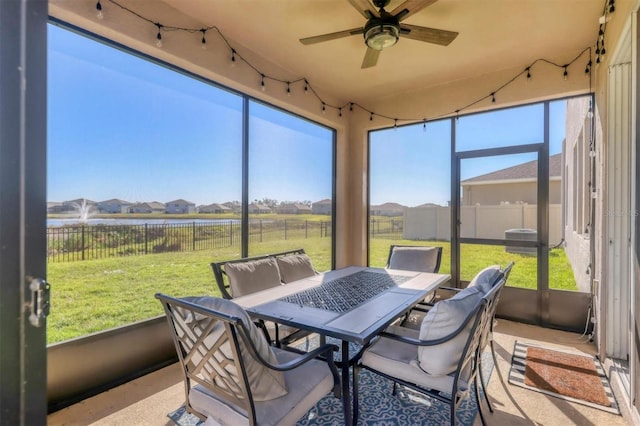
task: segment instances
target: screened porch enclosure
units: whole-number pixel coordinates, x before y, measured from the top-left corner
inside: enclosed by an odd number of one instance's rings
[[[360,68],[365,49],[359,35],[306,47],[298,39],[363,24],[354,1],[264,3],[242,0],[237,4],[178,1],[48,1],[46,11],[40,2],[10,2],[0,5],[3,38],[20,33],[21,48],[0,41],[3,73],[2,149],[2,194],[0,239],[10,254],[2,255],[3,343],[17,349],[1,356],[4,381],[21,400],[2,398],[21,417],[26,406],[43,424],[46,414],[175,363],[176,355],[153,293],[163,291],[175,296],[216,293],[209,262],[304,248],[320,272],[350,266],[384,266],[390,244],[442,246],[441,272],[452,274],[451,286],[463,287],[484,264],[516,262],[497,311],[501,319],[574,332],[591,340],[612,381],[622,382],[618,397],[633,422],[638,421],[639,351],[636,333],[639,274],[638,242],[637,25],[638,0],[523,2],[496,2],[492,14],[485,5],[467,0],[440,0],[407,18],[412,24],[456,30],[458,38],[447,48],[405,39],[382,53],[375,67]],[[25,301],[33,296],[22,281],[41,275],[51,284],[51,311],[44,328],[30,330]],[[129,215],[162,216],[165,228],[87,230],[93,219],[123,219]],[[59,218],[56,207],[83,199],[120,203],[119,213],[69,211]],[[86,221],[46,239],[47,210],[53,219]],[[196,226],[199,219],[210,220],[210,228]],[[168,225],[175,218],[190,224]],[[403,0],[390,0],[390,10]]]

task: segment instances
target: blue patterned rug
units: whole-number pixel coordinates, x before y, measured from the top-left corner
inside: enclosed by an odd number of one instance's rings
[[[392,382],[368,371],[363,369],[359,377],[360,383],[360,406],[359,425],[393,426],[408,425],[443,425],[450,424],[449,415],[450,406],[404,387],[399,387],[396,396],[392,395]],[[298,426],[310,426],[323,425],[338,426],[344,424],[341,399],[335,398],[332,394],[326,396],[297,423]],[[472,388],[469,398],[462,402],[456,412],[456,424],[467,426],[472,426],[478,410]],[[204,423],[194,416],[186,412],[184,406],[172,412],[167,416],[179,426],[200,426]],[[493,367],[492,356],[488,352],[483,354],[482,366],[485,380],[489,380]],[[488,413],[488,408],[485,404],[484,411]]]

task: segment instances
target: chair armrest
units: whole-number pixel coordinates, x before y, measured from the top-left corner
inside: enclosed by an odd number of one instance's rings
[[[293,369],[315,358],[324,353],[328,353],[327,360],[328,364],[334,368],[333,356],[331,352],[339,350],[336,345],[328,344],[323,345],[309,352],[303,354],[295,359],[283,364],[272,364],[261,356],[258,352],[252,341],[249,337],[250,334],[242,322],[238,322],[238,327],[241,337],[244,341],[246,346],[250,349],[251,356],[267,367],[274,370],[281,371],[285,371]],[[300,353],[296,351],[289,351],[291,352]]]
[[[477,305],[467,316],[456,329],[447,335],[437,339],[423,340],[384,331],[380,333],[379,337],[383,337],[417,346],[435,346],[446,342],[461,334],[469,323],[471,321],[477,316],[479,312],[484,306],[484,301]]]
[[[317,358],[321,355],[326,353],[326,355],[328,362],[333,362],[333,357],[332,352],[338,351],[338,346],[331,344],[325,344],[309,352],[303,353],[301,356],[286,363],[277,365],[272,365],[268,363],[264,364],[275,370],[281,371],[285,371],[290,370],[296,368],[305,363],[313,359]],[[289,352],[296,353],[300,352],[291,351]],[[287,350],[283,348],[282,350]]]

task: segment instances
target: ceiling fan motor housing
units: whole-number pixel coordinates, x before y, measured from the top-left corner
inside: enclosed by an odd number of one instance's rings
[[[368,20],[364,28],[364,39],[366,44],[371,48],[377,50],[382,50],[385,48],[390,47],[396,44],[399,38],[400,28],[398,19],[382,9],[380,11],[380,17],[374,17]]]

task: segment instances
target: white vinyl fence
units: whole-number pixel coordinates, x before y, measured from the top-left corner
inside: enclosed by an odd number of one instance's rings
[[[536,229],[536,205],[522,204],[509,204],[505,205],[487,205],[465,206],[461,207],[461,237],[470,238],[505,239],[505,231],[512,229]],[[427,207],[404,208],[404,225],[403,238],[411,240],[450,240],[450,207],[431,206]],[[562,212],[560,204],[551,204],[549,208],[549,245],[553,246],[561,242]]]

